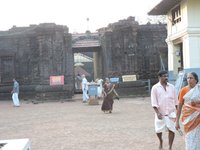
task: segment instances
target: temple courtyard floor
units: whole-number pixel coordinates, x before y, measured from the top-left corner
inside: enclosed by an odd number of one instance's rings
[[[63,100],[61,101],[51,101],[40,103],[33,103],[30,101],[21,101],[21,107],[13,107],[12,101],[0,101],[0,140],[19,139],[28,138],[30,141],[32,150],[158,150],[158,140],[154,131],[154,113],[150,101],[150,97],[122,98],[119,101],[115,99],[113,113],[109,114],[104,114],[101,109],[102,100],[99,100],[99,105],[89,105],[86,103],[82,103],[81,99],[81,95],[76,95],[72,100],[68,101]],[[173,150],[184,150],[184,137],[177,133],[174,141]],[[164,144],[164,150],[168,150],[168,135],[166,131],[163,136]]]

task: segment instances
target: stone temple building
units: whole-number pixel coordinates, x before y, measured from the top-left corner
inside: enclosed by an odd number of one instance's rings
[[[94,77],[93,75],[94,81],[96,78],[115,77],[119,77],[121,82],[121,77],[124,75],[136,75],[138,80],[134,83],[119,83],[119,87],[124,88],[128,89],[132,92],[132,85],[143,86],[140,90],[141,91],[145,89],[142,80],[150,79],[154,83],[157,78],[156,74],[161,69],[167,69],[167,45],[165,41],[167,33],[165,24],[153,24],[139,25],[133,16],[129,18],[110,24],[106,27],[98,29],[96,33],[90,33],[88,30],[86,33],[76,34],[69,33],[67,26],[57,25],[53,23],[45,23],[37,25],[31,25],[28,27],[14,27],[7,31],[0,31],[0,99],[10,98],[10,92],[12,89],[12,79],[16,78],[20,85],[20,97],[24,99],[33,98],[39,99],[62,98],[71,98],[74,94],[75,91],[74,86],[74,53],[93,52]],[[50,76],[64,76],[64,85],[50,85]]]

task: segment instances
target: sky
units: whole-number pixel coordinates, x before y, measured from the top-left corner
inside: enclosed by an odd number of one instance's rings
[[[59,25],[64,25],[68,27],[70,33],[83,33],[87,30],[94,32],[98,29],[103,27],[107,27],[108,24],[116,22],[120,20],[126,19],[130,16],[135,16],[137,21],[141,24],[146,22],[147,13],[156,5],[162,0],[0,0],[0,31],[5,31],[10,29],[14,25],[18,27],[26,27],[32,24],[49,23],[55,23]]]

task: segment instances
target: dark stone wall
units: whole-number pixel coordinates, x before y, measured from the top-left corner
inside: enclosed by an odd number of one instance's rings
[[[99,29],[101,39],[103,58],[103,69],[104,77],[118,76],[136,74],[138,79],[152,79],[157,78],[157,72],[161,69],[160,56],[162,57],[166,71],[167,69],[167,45],[165,41],[167,35],[166,24],[154,24],[140,25],[136,22],[134,17],[130,17],[125,20],[121,20],[118,22],[111,24],[105,28]]]
[[[166,70],[168,70],[168,63],[167,65],[168,59],[168,50],[167,45],[165,41],[167,34],[166,25],[162,24],[149,24],[145,25],[141,25],[138,31],[137,44],[138,42],[138,49],[136,50],[140,51],[140,57],[139,55],[140,64],[139,62],[140,66],[137,68],[141,68],[138,73],[140,79],[150,79],[157,78],[157,73],[161,68],[161,57],[164,64]]]
[[[68,31],[68,27],[49,23],[37,25],[32,25],[28,27],[14,27],[7,31],[0,31],[0,99],[11,98],[12,82],[13,76],[19,81],[20,87],[20,97],[24,99],[29,98],[45,99],[70,98],[73,96],[74,90],[74,60],[72,48],[72,35]],[[140,25],[136,22],[134,17],[130,17],[127,19],[118,21],[118,22],[110,24],[105,28],[99,29],[96,39],[100,39],[100,45],[97,49],[99,50],[99,58],[102,58],[101,62],[102,70],[101,74],[102,78],[109,77],[117,77],[121,78],[122,75],[137,75],[138,82],[124,83],[118,84],[118,90],[121,95],[129,95],[135,93],[144,94],[146,86],[144,80],[150,79],[153,85],[157,80],[157,73],[161,68],[160,58],[162,58],[166,71],[167,69],[167,45],[165,41],[167,34],[166,25],[162,24],[152,24]],[[49,77],[54,75],[64,75],[65,82],[65,86],[49,86]],[[87,49],[85,46],[83,50]]]
[[[127,19],[118,21],[118,22],[108,25],[108,27],[99,29],[100,38],[101,40],[103,60],[103,78],[108,77],[120,77],[120,82],[117,87],[117,90],[120,96],[137,95],[149,95],[147,79],[150,79],[150,84],[151,86],[158,81],[157,74],[158,71],[161,70],[161,57],[163,63],[166,70],[168,70],[167,66],[168,58],[167,56],[168,50],[165,40],[167,36],[166,24],[152,24],[140,25],[136,22],[134,17],[130,17]],[[129,82],[122,82],[121,77],[124,75],[137,75],[137,81]]]
[[[20,96],[24,98],[28,97],[39,98],[51,97],[56,98],[61,98],[72,97],[74,87],[72,82],[73,80],[73,56],[71,42],[71,34],[68,33],[68,28],[65,26],[61,26],[49,23],[51,24],[48,24],[33,25],[29,27],[14,27],[8,31],[0,32],[0,80],[1,78],[0,96],[5,97],[6,93],[9,98],[12,87],[12,78],[15,77],[18,81],[20,85]],[[49,77],[55,75],[64,75],[65,79],[65,86],[49,86]]]

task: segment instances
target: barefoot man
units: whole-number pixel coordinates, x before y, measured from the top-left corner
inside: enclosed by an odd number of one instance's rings
[[[176,109],[178,104],[178,98],[176,94],[175,88],[172,84],[168,83],[168,75],[167,71],[159,71],[158,74],[159,82],[152,87],[151,94],[151,103],[153,108],[155,112],[155,130],[160,143],[159,146],[159,150],[163,150],[163,143],[162,136],[162,132],[167,131],[168,131],[169,145],[169,150],[172,150],[172,146],[175,134],[176,129],[175,128],[176,113]]]

